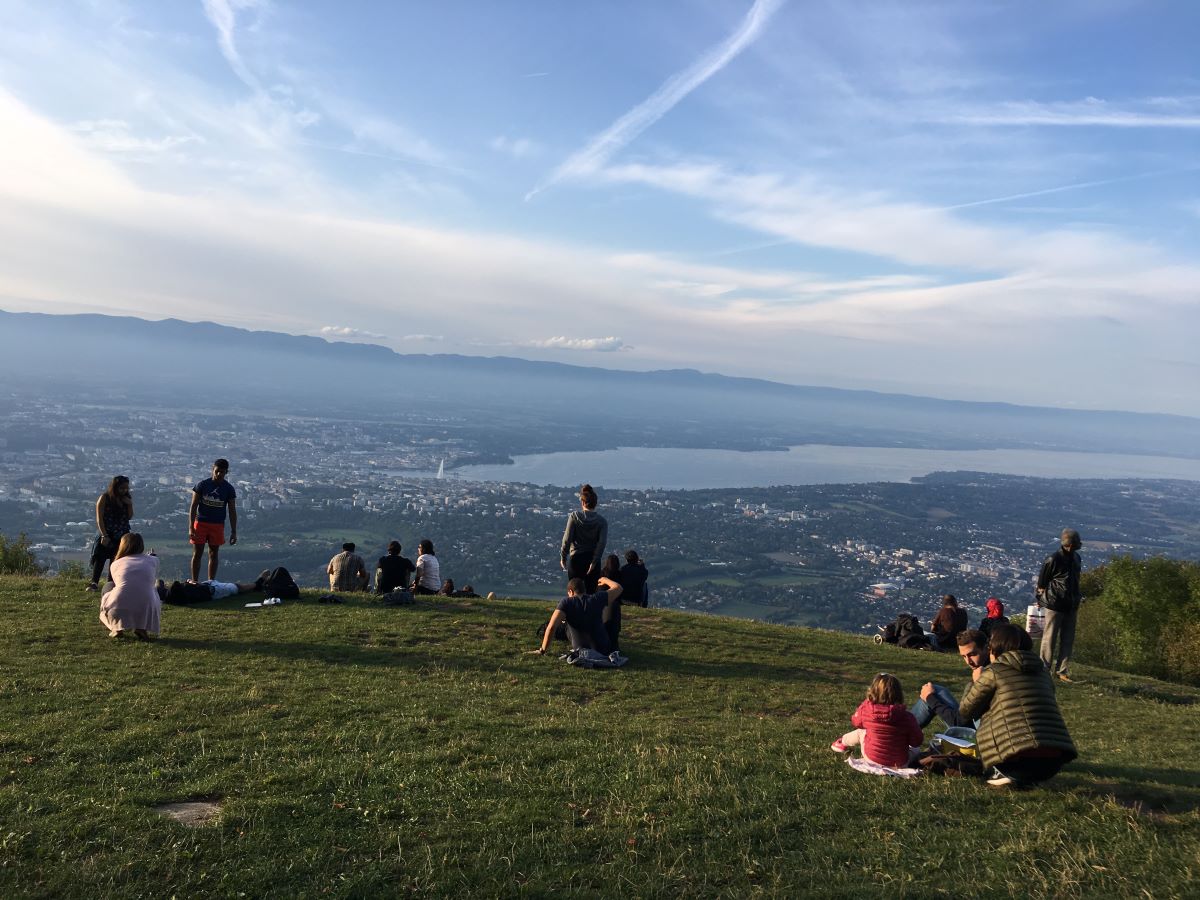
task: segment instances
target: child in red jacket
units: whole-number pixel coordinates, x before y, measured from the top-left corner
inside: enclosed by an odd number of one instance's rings
[[[852,716],[851,723],[855,728],[831,744],[831,749],[840,753],[848,752],[853,746],[862,746],[862,757],[878,765],[895,768],[908,766],[916,750],[923,743],[923,733],[915,718],[905,705],[901,685],[896,677],[887,673],[880,673],[873,679],[865,699]]]

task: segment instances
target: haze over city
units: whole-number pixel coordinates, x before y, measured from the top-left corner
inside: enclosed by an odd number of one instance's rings
[[[982,4],[704,0],[666,4],[384,4],[351,16],[342,5],[220,0],[181,4],[6,2],[0,36],[0,305],[4,310],[169,317],[383,344],[399,351],[515,356],[632,369],[687,367],[785,381],[969,399],[1197,415],[1200,183],[1194,158],[1200,103],[1193,56],[1200,11],[1194,5],[1093,2]]]

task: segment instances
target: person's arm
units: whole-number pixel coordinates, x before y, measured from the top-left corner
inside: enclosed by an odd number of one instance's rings
[[[570,546],[572,541],[572,536],[574,520],[574,516],[569,514],[563,536],[560,551],[560,566],[565,571],[567,567]]]
[[[381,593],[381,585],[383,577],[383,570],[381,567],[377,567],[375,574],[375,593]]]
[[[330,576],[334,575],[334,561],[335,557],[331,559],[327,566],[327,570],[326,574]]]
[[[910,747],[920,747],[924,742],[924,734],[920,726],[911,712],[908,716],[908,743]]]
[[[101,495],[96,502],[95,513],[97,527],[100,538],[106,545],[109,539],[106,533],[103,518],[103,507],[105,499],[105,495]]]
[[[1037,580],[1036,594],[1040,597],[1044,595],[1046,589],[1052,576],[1052,570],[1054,557],[1050,556],[1044,562],[1039,572]]]
[[[617,582],[602,575],[598,580],[598,584],[608,590],[608,600],[610,603],[619,599],[622,593],[623,587]]]
[[[131,496],[129,496],[124,499],[124,502],[129,520],[134,517],[134,504]]]
[[[196,515],[200,499],[200,495],[197,491],[193,490],[188,516],[188,530],[189,540],[195,537],[195,527]]]
[[[968,720],[980,719],[990,707],[996,690],[996,675],[989,666],[989,668],[978,670],[982,672],[967,690],[963,697],[959,707],[959,715],[961,719]]]
[[[854,711],[851,717],[851,725],[855,728],[864,728],[864,723],[861,715],[862,709],[862,704]]]
[[[415,587],[421,584],[425,573],[425,565],[423,557],[419,557],[414,568],[414,578],[413,585]]]
[[[237,520],[236,499],[231,499],[227,501],[228,513],[231,527],[229,544],[232,545],[237,543]]]
[[[534,652],[540,655],[544,654],[548,648],[556,628],[563,617],[563,613],[559,610],[555,609],[544,632],[541,646]]]

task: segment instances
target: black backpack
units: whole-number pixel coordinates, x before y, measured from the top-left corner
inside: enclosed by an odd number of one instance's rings
[[[258,589],[262,591],[266,597],[274,597],[291,600],[299,599],[300,593],[298,586],[288,571],[284,566],[262,571],[256,582]]]

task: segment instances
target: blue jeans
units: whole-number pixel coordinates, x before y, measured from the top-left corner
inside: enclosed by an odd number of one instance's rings
[[[918,698],[910,710],[922,730],[934,719],[934,713],[925,700]],[[933,685],[934,693],[948,706],[957,713],[958,707],[958,702],[953,695],[945,686],[935,683]],[[953,727],[954,722],[946,722],[943,717],[943,722],[949,727]]]

